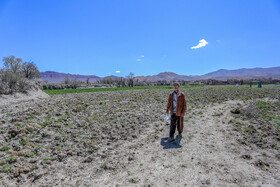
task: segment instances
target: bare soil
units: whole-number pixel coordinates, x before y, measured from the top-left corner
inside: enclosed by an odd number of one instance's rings
[[[271,127],[274,134],[273,142],[274,146],[260,147],[253,142],[242,143],[241,139],[246,135],[235,126],[242,116],[237,116],[233,111],[239,108],[241,112],[256,99],[248,100],[232,99],[197,105],[197,93],[189,97],[194,99],[188,101],[188,112],[185,118],[183,138],[176,138],[176,142],[170,143],[166,141],[169,131],[169,121],[164,121],[166,103],[170,90],[129,90],[125,91],[57,95],[40,99],[13,103],[9,105],[1,105],[0,113],[0,186],[280,186],[280,168],[278,131]],[[243,125],[251,123],[249,119],[241,121]],[[220,96],[211,94],[211,98],[215,100]],[[272,100],[263,96],[262,100]],[[202,92],[198,93],[208,95]]]

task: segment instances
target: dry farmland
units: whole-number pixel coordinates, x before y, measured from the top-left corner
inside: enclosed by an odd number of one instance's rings
[[[171,143],[166,142],[169,130],[169,121],[164,121],[167,99],[172,89],[156,89],[130,90],[52,95],[49,99],[33,100],[0,106],[0,186],[138,186],[280,186],[280,138],[279,134],[280,124],[280,86],[257,88],[226,86],[183,88],[187,101],[187,113],[184,119],[184,127],[183,138]]]

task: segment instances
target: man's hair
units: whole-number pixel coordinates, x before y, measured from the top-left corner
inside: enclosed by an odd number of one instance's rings
[[[178,82],[174,82],[173,85],[177,84],[180,88],[180,83]]]

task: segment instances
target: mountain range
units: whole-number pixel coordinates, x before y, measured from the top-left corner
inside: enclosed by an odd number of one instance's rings
[[[202,75],[180,75],[173,72],[163,72],[156,75],[148,76],[136,76],[135,79],[138,79],[139,82],[145,81],[152,82],[162,80],[170,81],[177,80],[183,80],[190,81],[210,79],[222,80],[233,79],[266,79],[270,78],[279,79],[280,77],[280,67],[272,67],[270,68],[245,68],[233,70],[222,69]],[[114,79],[119,77],[113,75],[111,76],[101,77],[94,75],[81,75],[77,74],[61,73],[53,71],[46,71],[41,73],[41,80],[50,83],[60,83],[64,81],[67,76],[70,79],[75,79],[86,82],[88,78],[92,83],[104,78],[111,77]]]

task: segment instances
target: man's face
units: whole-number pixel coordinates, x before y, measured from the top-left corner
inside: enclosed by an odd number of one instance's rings
[[[176,84],[174,84],[174,90],[178,90],[179,88],[180,87]]]

